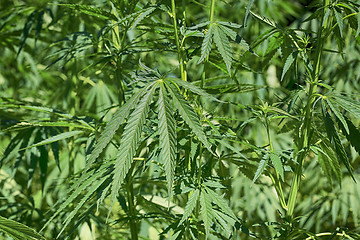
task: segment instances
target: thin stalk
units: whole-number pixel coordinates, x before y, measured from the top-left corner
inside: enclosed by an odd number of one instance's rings
[[[128,182],[126,185],[128,206],[129,210],[130,223],[130,227],[131,239],[134,240],[138,240],[138,231],[136,219],[136,213],[134,201],[133,188],[133,180],[132,176],[133,170],[133,166],[128,173],[130,177],[129,176]]]
[[[209,57],[210,56],[207,56],[204,62],[204,68],[201,79],[200,86],[202,88],[203,88],[206,77],[206,70],[208,65]],[[210,7],[210,14],[209,21],[212,22],[214,18],[215,6],[215,0],[211,0]]]
[[[304,116],[304,122],[300,129],[302,129],[299,147],[301,151],[297,158],[297,165],[295,169],[295,174],[292,181],[288,202],[288,210],[286,216],[290,219],[292,218],[296,202],[297,193],[299,189],[300,185],[302,172],[303,162],[307,154],[307,150],[309,146],[311,127],[312,109],[315,99],[317,91],[317,85],[319,78],[320,69],[321,63],[321,56],[323,51],[324,39],[322,35],[323,34],[323,30],[327,28],[327,22],[322,25],[324,20],[325,8],[324,9],[322,19],[319,26],[318,35],[318,39],[315,60],[315,67],[311,78],[308,95],[308,98]],[[324,0],[325,7],[329,4],[329,0]]]
[[[287,209],[286,202],[284,196],[280,179],[279,173],[275,170],[275,177],[273,177],[271,173],[269,174],[271,179],[273,183],[279,199],[281,205],[283,209]],[[270,133],[269,122],[269,121],[266,116],[265,123],[265,125],[267,133],[268,141],[269,142],[270,152],[274,152],[274,150]]]
[[[180,46],[179,34],[178,33],[177,24],[176,9],[175,0],[171,0],[172,9],[172,13],[171,14],[173,19],[173,23],[175,35],[175,39],[177,48],[178,57],[180,64],[180,68],[181,76],[182,80],[187,81],[187,75],[185,70],[183,54],[182,53],[182,46]]]

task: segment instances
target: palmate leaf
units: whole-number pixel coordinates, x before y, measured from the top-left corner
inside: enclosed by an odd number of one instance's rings
[[[341,122],[343,127],[344,127],[346,134],[349,134],[349,129],[346,121],[345,120],[344,116],[340,113],[338,109],[334,106],[329,98],[326,98],[326,102],[330,108],[331,110],[334,114],[340,121]]]
[[[283,181],[284,179],[284,171],[282,162],[280,158],[275,152],[271,152],[270,155],[270,159],[276,171],[277,172],[278,172],[282,179]]]
[[[168,189],[169,197],[171,197],[171,192],[174,176],[174,171],[176,162],[176,132],[175,128],[176,124],[173,115],[173,111],[170,105],[166,90],[164,83],[160,83],[160,89],[158,103],[159,115],[158,113],[159,124],[158,124],[160,140],[160,146],[161,150],[160,155],[164,164]]]
[[[228,70],[229,75],[231,75],[231,67],[232,57],[232,53],[229,40],[228,41],[227,33],[222,30],[218,25],[214,25],[216,26],[213,31],[214,32],[213,35],[214,41],[217,47],[217,48],[221,55],[227,67],[227,72]]]
[[[205,187],[206,191],[208,195],[211,199],[222,211],[222,212],[226,214],[235,220],[237,220],[237,218],[229,206],[227,201],[226,201],[224,197],[221,196],[214,191],[207,187]]]
[[[341,38],[342,36],[343,38],[343,20],[342,16],[341,9],[337,7],[334,7],[334,13],[339,29]]]
[[[130,28],[130,30],[135,28],[140,22],[151,14],[156,8],[157,7],[152,7],[145,9],[141,10],[139,14],[134,18]]]
[[[85,14],[99,18],[107,20],[112,20],[116,21],[118,20],[116,16],[109,12],[103,10],[99,8],[93,7],[88,5],[74,4],[55,4],[57,5],[67,7],[74,10],[77,10]]]
[[[35,147],[37,147],[48,144],[55,142],[72,137],[80,134],[84,132],[82,131],[69,131],[71,132],[67,132],[61,133],[55,136],[53,136],[35,144],[29,146],[25,148],[19,150],[23,150]]]
[[[294,52],[290,54],[287,58],[284,65],[281,77],[281,81],[282,81],[285,75],[290,68],[291,66],[295,60],[297,56],[297,53],[299,52]]]
[[[149,111],[149,106],[151,102],[154,91],[158,86],[157,81],[150,83],[151,87],[147,92],[145,96],[143,96],[139,103],[135,108],[129,118],[122,137],[121,142],[116,158],[115,166],[112,184],[111,191],[111,204],[109,210],[109,214],[115,201],[119,190],[124,179],[130,168],[133,161],[133,157],[135,153],[138,146],[137,145],[140,139],[142,130],[144,126],[147,115]]]
[[[181,86],[187,90],[188,90],[194,93],[195,94],[211,99],[211,100],[224,103],[224,102],[219,100],[210,94],[205,91],[201,88],[189,82],[181,80],[182,79],[174,78],[167,78],[165,79],[169,80],[175,84]]]
[[[139,100],[140,97],[144,95],[144,93],[153,85],[149,85],[149,86],[143,88],[143,89],[133,96],[122,106],[115,112],[112,118],[106,126],[104,130],[101,134],[96,144],[94,149],[91,153],[87,160],[87,168],[89,168],[96,160],[104,149],[109,143],[120,126],[125,120],[129,115],[130,111],[132,110]]]
[[[330,97],[329,95],[330,100],[335,106],[339,106],[356,117],[356,118],[360,118],[360,102],[352,99],[350,99],[341,95],[331,95]]]
[[[83,197],[82,202],[86,201],[97,189],[90,187],[94,184],[100,186],[99,182],[103,183],[106,180],[112,175],[108,174],[104,174],[108,171],[109,166],[114,162],[108,160],[106,163],[101,165],[97,170],[97,168],[87,172],[80,177],[77,181],[77,183],[72,185],[68,192],[67,196],[68,196],[66,200],[58,206],[56,211],[51,217],[41,230],[41,231],[47,227],[57,216],[64,213],[64,209],[70,204],[75,201],[76,198],[81,195],[83,191],[87,190],[87,196]],[[70,213],[73,217],[79,209],[78,207]],[[92,189],[91,191],[88,189]]]
[[[200,213],[203,220],[205,229],[206,237],[208,237],[210,233],[210,229],[213,222],[213,216],[214,218],[211,201],[211,197],[203,190],[202,192],[201,190],[200,199],[201,211]]]
[[[201,56],[198,62],[198,64],[199,64],[205,60],[209,54],[211,50],[213,38],[212,36],[214,31],[215,26],[214,24],[210,24],[210,26],[206,33],[202,43],[201,50]]]
[[[198,64],[204,61],[208,56],[211,50],[213,40],[217,48],[224,61],[227,68],[227,73],[231,76],[231,71],[232,53],[230,43],[228,37],[235,41],[237,34],[234,30],[230,28],[239,28],[242,26],[237,24],[228,22],[220,22],[219,21],[210,23],[209,28],[205,34],[202,44],[201,51],[201,56],[198,62]]]
[[[180,226],[191,214],[195,208],[199,198],[200,192],[199,188],[198,190],[197,188],[192,194],[186,204],[184,211],[184,213],[179,223]]]
[[[174,104],[178,110],[180,114],[185,121],[186,123],[191,129],[194,133],[209,151],[212,153],[211,146],[206,137],[205,133],[204,133],[200,122],[196,114],[193,110],[189,103],[185,100],[183,96],[179,94],[177,90],[172,87],[167,85],[168,88],[172,96]]]
[[[342,162],[345,166],[354,180],[355,181],[353,174],[352,168],[346,152],[342,144],[335,126],[328,112],[324,103],[323,101],[322,104],[322,113],[326,131],[331,144],[340,162]]]
[[[332,148],[330,142],[326,139],[321,139],[323,140],[319,143],[319,147],[315,146],[310,147],[316,149],[318,153],[318,161],[326,177],[327,177],[330,182],[332,182],[332,174],[330,173],[334,173],[338,182],[341,184],[342,177],[342,173],[340,165],[336,156],[336,154]]]
[[[341,124],[340,126],[342,129],[347,139],[350,143],[355,149],[358,153],[359,155],[360,153],[360,140],[359,142],[360,136],[360,131],[356,127],[349,119],[345,117],[345,120],[349,129],[349,133],[346,133],[346,132],[343,126]]]
[[[0,216],[0,231],[4,232],[9,235],[16,240],[45,240],[45,238],[34,230],[21,223],[8,219]]]
[[[268,158],[268,154],[265,154],[263,158],[261,160],[259,164],[253,179],[252,181],[252,185],[254,184],[256,180],[260,177],[263,172],[264,171],[267,164]]]

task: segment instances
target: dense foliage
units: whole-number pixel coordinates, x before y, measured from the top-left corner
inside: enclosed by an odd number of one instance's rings
[[[93,1],[1,0],[0,5],[0,181],[0,239],[185,239],[360,239],[360,172],[359,168],[360,138],[360,84],[360,2],[345,0],[292,1],[280,0],[219,1],[213,0],[125,0]]]

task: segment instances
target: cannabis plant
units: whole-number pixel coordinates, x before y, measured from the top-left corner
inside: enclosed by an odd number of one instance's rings
[[[358,127],[360,122],[359,83],[360,2],[355,0],[277,1],[156,0],[150,1],[135,0],[85,1],[19,1],[5,0],[0,5],[0,50],[3,57],[0,61],[0,102],[1,144],[0,175],[1,191],[0,224],[1,236],[17,239],[293,239],[359,239],[360,201],[359,174],[360,133]]]

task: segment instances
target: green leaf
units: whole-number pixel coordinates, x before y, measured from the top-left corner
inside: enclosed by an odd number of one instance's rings
[[[205,231],[206,235],[206,239],[209,236],[210,232],[211,224],[212,226],[213,212],[211,202],[211,196],[208,195],[205,191],[201,191],[200,198],[201,212],[201,216],[204,222]]]
[[[189,82],[181,80],[182,79],[172,78],[166,78],[166,80],[169,80],[175,84],[181,86],[187,90],[188,90],[198,95],[211,99],[211,100],[223,103],[225,102],[219,100],[199,87]]]
[[[161,150],[160,155],[164,164],[168,189],[169,198],[171,195],[171,191],[174,177],[174,173],[176,164],[176,132],[175,130],[176,124],[175,120],[173,116],[173,111],[171,107],[164,83],[160,83],[160,89],[158,103],[159,115],[158,113],[159,124],[160,148]]]
[[[354,180],[355,181],[353,174],[352,168],[346,152],[342,144],[336,129],[332,120],[329,114],[326,109],[325,105],[322,101],[322,107],[323,119],[328,137],[333,148],[338,158],[345,166]]]
[[[271,152],[270,155],[270,159],[276,171],[277,172],[278,172],[284,182],[284,171],[282,162],[280,158],[275,152]]]
[[[342,171],[340,165],[338,161],[335,153],[331,147],[330,146],[330,142],[325,139],[321,139],[323,140],[319,143],[319,147],[315,146],[310,147],[318,151],[318,161],[325,175],[331,183],[332,181],[332,176],[331,171],[335,174],[337,180],[341,185],[342,175]]]
[[[108,20],[112,20],[116,21],[118,20],[116,16],[109,12],[103,10],[99,8],[93,7],[88,5],[74,4],[55,4],[57,5],[67,7],[71,9],[76,10],[88,15],[103,19]]]
[[[247,26],[247,20],[250,13],[250,10],[252,6],[253,5],[255,0],[249,0],[246,8],[246,11],[244,19],[244,26]]]
[[[209,143],[205,134],[203,131],[202,127],[197,115],[196,114],[193,110],[192,108],[184,98],[183,96],[179,94],[176,90],[169,86],[168,88],[170,91],[174,104],[178,110],[180,114],[187,124],[198,138],[211,153],[214,154]]]
[[[342,129],[347,139],[354,148],[358,153],[359,155],[360,153],[360,131],[356,127],[349,119],[345,117],[345,120],[349,129],[349,133],[346,132],[343,126],[340,126]]]
[[[334,7],[334,12],[337,23],[339,28],[341,38],[342,36],[343,38],[343,20],[342,16],[341,9],[337,7]]]
[[[279,81],[282,81],[286,73],[290,68],[297,56],[297,53],[299,52],[294,52],[290,54],[287,58],[285,62],[285,65],[284,65],[281,77],[281,80]]]
[[[331,98],[333,104],[336,104],[340,106],[347,111],[352,114],[357,118],[360,118],[360,105],[359,101],[354,100],[340,95],[333,95],[328,97]]]
[[[255,18],[268,25],[274,28],[276,28],[276,24],[271,20],[265,17],[259,15],[255,13],[250,10],[250,12]]]
[[[75,136],[80,134],[84,132],[82,131],[71,131],[69,132],[61,133],[55,136],[53,136],[42,141],[38,143],[34,144],[22,149],[19,151],[27,149],[44,145],[52,143],[58,141]]]
[[[235,223],[235,221],[232,221],[233,224],[229,225],[231,224],[225,220],[227,220],[232,219],[228,217],[223,213],[215,209],[213,212],[214,218],[219,222],[221,227],[225,230],[226,233],[229,237],[231,234],[232,230],[230,226],[233,226]]]
[[[224,213],[236,220],[237,218],[230,207],[229,206],[228,202],[226,201],[224,197],[221,196],[214,191],[207,187],[205,187],[207,193],[211,198],[211,199],[222,211]]]
[[[331,110],[334,114],[340,121],[345,129],[347,134],[349,133],[349,129],[346,121],[345,120],[344,116],[340,113],[336,107],[332,104],[330,99],[326,98],[326,101],[329,106]]]
[[[7,234],[16,240],[45,240],[45,238],[34,230],[21,223],[8,219],[0,216],[0,230]]]
[[[195,208],[198,200],[199,199],[200,191],[199,189],[196,189],[191,195],[189,199],[186,204],[184,211],[184,213],[179,223],[179,226],[189,217]]]
[[[105,164],[102,164],[99,169],[95,169],[90,171],[88,171],[79,178],[73,186],[69,189],[66,200],[58,206],[55,212],[43,227],[41,231],[45,229],[57,216],[64,213],[64,209],[74,202],[77,197],[81,195],[83,191],[87,190],[87,193],[94,193],[95,189],[93,192],[89,191],[89,186],[92,186],[92,184],[97,184],[99,181],[103,183],[106,180],[112,176],[109,174],[105,174],[108,170],[109,167],[112,162],[113,161],[109,161]],[[76,214],[78,208],[75,213],[71,213],[72,215]]]
[[[222,31],[229,37],[234,41],[236,40],[237,33],[235,31],[228,27],[223,25],[219,22],[217,22],[218,24],[218,26],[221,30]]]
[[[355,38],[359,35],[360,31],[360,15],[358,12],[357,14],[357,32],[356,30]]]
[[[140,139],[142,130],[144,126],[147,115],[149,111],[149,106],[152,100],[152,96],[154,91],[158,85],[153,83],[149,85],[152,86],[143,97],[133,111],[130,116],[128,122],[125,127],[124,132],[122,136],[121,143],[117,153],[115,165],[112,185],[111,192],[111,204],[109,210],[109,215],[117,196],[121,185],[132,164],[134,155],[138,146],[137,145]]]
[[[267,165],[268,156],[266,153],[263,158],[261,160],[255,174],[251,184],[252,186],[255,182],[261,175],[265,169],[265,168]]]
[[[111,120],[107,124],[105,128],[102,132],[96,144],[94,149],[91,153],[87,160],[87,168],[89,168],[96,160],[104,149],[109,143],[120,126],[125,120],[128,117],[131,110],[136,105],[140,98],[152,85],[151,84],[148,86],[143,88],[143,89],[133,96],[122,106],[115,112]]]
[[[231,48],[230,43],[227,36],[225,32],[222,31],[220,27],[216,24],[213,31],[214,41],[217,47],[217,48],[221,55],[227,67],[228,74],[231,75],[231,68],[232,56],[232,52]]]
[[[135,28],[142,20],[150,15],[156,8],[155,7],[151,7],[146,9],[141,10],[139,14],[135,17],[131,25],[130,30]]]
[[[209,28],[205,34],[205,36],[202,43],[201,50],[201,56],[198,62],[198,64],[199,64],[205,60],[209,54],[211,50],[212,44],[213,39],[212,36],[214,32],[215,25],[212,23]]]

